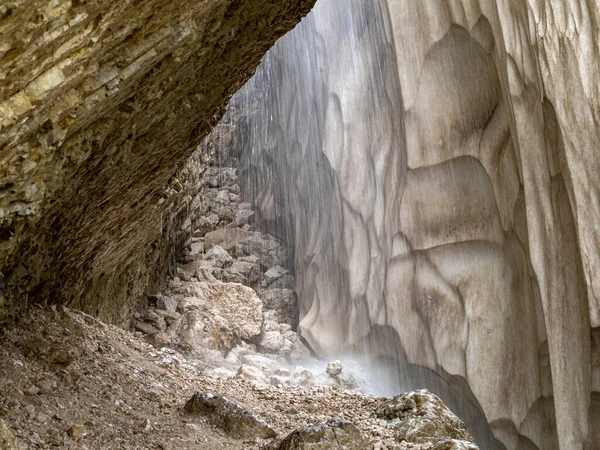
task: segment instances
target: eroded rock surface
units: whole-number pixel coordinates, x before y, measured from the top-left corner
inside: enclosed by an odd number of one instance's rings
[[[371,354],[376,360],[395,361],[401,382],[412,379],[415,389],[425,380],[455,409],[462,403],[469,423],[488,420],[495,437],[484,436],[486,448],[582,450],[600,446],[594,437],[596,352],[590,338],[598,326],[598,199],[599,86],[598,31],[600,23],[599,3],[592,1],[573,2],[559,6],[554,1],[505,0],[447,1],[351,1],[343,8],[324,0],[293,34],[280,41],[236,102],[243,102],[250,115],[239,184],[253,202],[257,224],[284,239],[293,250],[300,333],[318,353],[335,356],[345,351]]]
[[[313,1],[177,1],[147,0],[142,2],[105,0],[90,2],[10,0],[0,4],[0,219],[0,268],[3,274],[0,289],[7,302],[0,308],[0,319],[7,320],[32,296],[80,307],[111,321],[122,321],[154,280],[163,281],[172,247],[181,248],[180,233],[185,235],[185,214],[194,194],[186,169],[173,177],[220,116],[230,95],[248,78],[268,48],[312,7]],[[200,158],[192,164],[197,172],[204,167]]]

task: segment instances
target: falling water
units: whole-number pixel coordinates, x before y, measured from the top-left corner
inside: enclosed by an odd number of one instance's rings
[[[481,447],[490,450],[505,448],[492,435],[484,413],[465,379],[453,365],[440,363],[441,357],[432,353],[431,335],[443,333],[450,349],[465,331],[458,317],[455,329],[445,327],[445,321],[421,316],[435,293],[420,293],[420,308],[411,303],[415,287],[411,278],[417,270],[413,259],[423,258],[403,233],[401,205],[408,177],[406,118],[398,69],[399,62],[386,0],[320,0],[312,13],[292,32],[280,40],[265,57],[255,76],[232,100],[233,118],[242,131],[237,146],[242,149],[240,177],[245,198],[252,199],[256,225],[284,240],[291,251],[290,267],[296,275],[300,314],[299,331],[317,353],[325,357],[359,357],[369,369],[374,393],[391,395],[406,390],[427,388],[439,395],[464,420]],[[413,211],[408,220],[416,228],[426,226]],[[440,180],[434,179],[432,185],[442,189]],[[460,174],[449,175],[454,183]]]

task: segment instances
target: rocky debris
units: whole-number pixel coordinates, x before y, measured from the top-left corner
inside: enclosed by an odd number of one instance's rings
[[[273,438],[278,434],[260,418],[256,415],[225,397],[217,396],[206,393],[197,392],[185,405],[186,412],[193,414],[200,414],[206,416],[210,422],[222,429],[234,438],[245,439],[258,437],[265,439]]]
[[[5,450],[19,450],[16,440],[12,432],[8,426],[4,421],[0,419],[0,449]]]
[[[395,437],[399,442],[404,441],[417,444],[428,443],[433,443],[435,449],[443,450],[448,449],[463,449],[473,450],[478,448],[461,420],[448,409],[439,397],[426,390],[422,390],[414,392],[406,393],[396,396],[384,403],[374,413],[379,417],[389,420],[396,433]]]
[[[360,431],[352,422],[338,418],[334,418],[325,423],[314,425],[291,432],[275,449],[280,450],[336,450],[340,449],[349,450],[367,450],[372,448]]]
[[[207,352],[198,354],[182,353],[174,347],[155,348],[145,342],[146,337],[104,324],[84,314],[65,310],[58,319],[56,311],[35,308],[17,324],[5,330],[0,348],[0,414],[16,439],[26,448],[117,448],[127,450],[146,448],[196,448],[238,450],[257,450],[270,443],[255,436],[243,441],[215,429],[208,415],[181,414],[183,406],[199,391],[226,398],[257,414],[281,437],[339,417],[356,425],[368,443],[376,449],[424,450],[461,449],[458,443],[469,441],[434,438],[422,445],[398,441],[397,425],[404,419],[396,418],[406,407],[390,406],[401,402],[315,384],[314,372],[304,369],[290,370],[281,364],[280,357],[253,354],[257,348],[242,341],[233,349],[245,358],[243,374],[257,373],[249,363],[269,365],[263,372],[264,380],[257,382],[236,374],[237,368],[229,369],[219,365],[206,369],[205,362],[214,357],[217,364],[223,364],[223,357]],[[78,354],[68,367],[51,366],[36,353],[26,349],[25,343],[58,343],[65,354]],[[74,425],[83,425],[84,436],[74,430],[69,432]],[[432,419],[434,423],[453,426],[451,422]],[[324,365],[318,378],[328,378]],[[414,403],[419,412],[415,395],[406,394]],[[438,408],[432,408],[429,414],[439,414]],[[445,435],[461,436],[444,430]],[[272,440],[273,449],[281,442]],[[441,443],[449,447],[433,447]]]

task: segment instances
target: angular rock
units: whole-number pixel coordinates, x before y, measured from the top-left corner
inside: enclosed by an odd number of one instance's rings
[[[241,340],[248,340],[258,337],[262,331],[263,320],[262,315],[262,303],[253,290],[239,284],[215,282],[190,282],[174,289],[174,294],[186,296],[181,302],[179,308],[184,314],[171,325],[168,330],[169,334],[177,337],[183,342],[197,349],[204,348],[218,350],[225,356]]]
[[[268,331],[263,334],[259,346],[264,352],[268,353],[277,354],[281,353],[284,347],[286,341],[281,333],[277,331]]]
[[[221,429],[234,438],[243,439],[247,439],[259,437],[265,439],[273,438],[277,433],[255,414],[226,398],[205,393],[198,392],[186,403],[185,408],[186,412],[193,414],[199,414],[207,417],[210,422]]]
[[[205,236],[206,234],[215,230],[219,223],[220,219],[218,215],[214,213],[212,213],[206,216],[202,216],[198,223],[196,225],[196,231],[194,232],[194,236],[201,237]]]
[[[165,296],[161,296],[158,300],[157,298],[156,307],[159,309],[171,312],[176,312],[179,301],[177,299],[170,297]]]
[[[327,375],[328,375],[333,378],[337,376],[341,373],[343,369],[343,365],[340,361],[336,360],[327,364],[326,371]]]
[[[260,368],[253,366],[247,365],[243,365],[239,367],[239,368],[236,374],[236,378],[244,379],[260,384],[268,384],[268,381],[264,372]]]
[[[224,249],[220,246],[216,245],[216,246],[211,247],[209,251],[205,253],[203,259],[208,261],[212,261],[218,266],[222,268],[223,267],[233,262],[233,259],[229,253]]]
[[[224,281],[240,283],[246,285],[253,285],[260,279],[261,275],[260,267],[256,264],[244,261],[236,261],[224,271],[223,276]]]
[[[335,418],[330,420],[326,423],[311,426],[297,430],[289,434],[278,446],[276,450],[337,450],[341,449],[350,450],[366,450],[372,447],[363,436],[358,428],[350,422],[339,418]]]
[[[451,449],[460,449],[465,448],[471,450],[478,449],[463,422],[447,408],[440,398],[426,390],[420,390],[399,395],[390,399],[375,411],[376,416],[389,420],[398,421],[393,425],[395,430],[395,437],[398,442],[404,441],[417,444],[426,443],[433,443],[435,448],[440,450]]]
[[[272,267],[265,272],[265,280],[267,283],[269,285],[282,277],[288,273],[288,271],[282,267],[277,265],[277,266]]]

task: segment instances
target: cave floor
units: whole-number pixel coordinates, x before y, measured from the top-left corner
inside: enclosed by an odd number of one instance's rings
[[[188,415],[182,407],[197,390],[226,396],[258,414],[282,437],[296,428],[338,417],[352,421],[374,442],[382,442],[382,429],[369,416],[381,399],[326,387],[279,387],[255,384],[243,379],[220,379],[201,373],[194,360],[168,348],[157,349],[146,342],[140,333],[132,333],[100,322],[90,316],[61,307],[57,309],[47,308],[34,308],[15,325],[4,330],[0,350],[0,419],[6,422],[23,448],[116,449],[257,449],[268,443],[259,439],[248,441],[232,439],[200,417]]]

